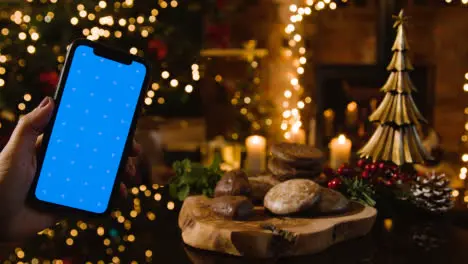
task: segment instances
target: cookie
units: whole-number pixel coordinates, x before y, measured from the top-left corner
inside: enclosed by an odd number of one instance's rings
[[[293,214],[309,210],[316,204],[320,197],[320,186],[311,180],[301,179],[294,179],[278,184],[269,190],[264,199],[264,207],[274,214],[283,215]]]
[[[310,167],[321,166],[324,161],[324,156],[323,152],[316,148],[309,146],[300,144],[292,143],[280,143],[274,144],[271,148],[271,152],[272,156],[282,161],[295,168],[307,169]]]
[[[320,175],[321,167],[316,167],[312,170],[297,169],[282,161],[276,158],[271,157],[268,162],[268,169],[273,175],[273,177],[280,181],[283,181],[296,178],[301,178],[312,179]]]
[[[349,204],[349,200],[343,195],[339,192],[328,188],[322,188],[320,200],[317,203],[313,208],[313,211],[320,213],[326,214],[342,212],[348,208]]]
[[[223,196],[217,197],[212,199],[211,204],[211,209],[214,213],[227,219],[238,220],[245,220],[254,214],[254,206],[248,198],[244,196]]]
[[[274,186],[280,183],[279,181],[275,179],[272,175],[267,175],[263,176],[251,177],[249,179],[251,190],[250,198],[256,203],[260,202],[263,203],[264,198],[267,192]]]
[[[251,189],[247,175],[242,171],[237,170],[233,171],[226,172],[217,184],[214,191],[215,192],[214,197],[226,196],[250,196]]]

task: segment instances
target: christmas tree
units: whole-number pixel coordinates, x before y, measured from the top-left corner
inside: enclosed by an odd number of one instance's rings
[[[257,134],[266,136],[272,124],[271,116],[274,106],[267,98],[264,91],[260,88],[261,79],[260,78],[259,63],[254,55],[246,58],[248,63],[250,64],[247,70],[247,80],[241,80],[236,82],[232,96],[231,104],[236,107],[236,113],[233,122],[232,132],[227,134],[227,138],[231,138],[235,141],[244,142],[247,137],[254,134]],[[254,50],[256,45],[255,41],[251,40],[245,44],[246,50]]]
[[[402,9],[398,16],[394,16],[395,20],[394,28],[397,28],[397,34],[396,39],[392,47],[393,57],[387,68],[391,73],[387,81],[381,90],[386,93],[385,97],[379,106],[369,118],[370,122],[376,122],[380,123],[373,135],[364,147],[359,151],[360,157],[371,158],[374,160],[390,161],[398,165],[402,165],[408,163],[420,163],[431,158],[423,146],[417,131],[417,126],[423,123],[427,122],[419,111],[412,98],[411,93],[416,89],[409,76],[409,71],[414,69],[407,55],[409,48],[408,42],[406,36],[405,24],[408,19],[404,16],[404,12]]]

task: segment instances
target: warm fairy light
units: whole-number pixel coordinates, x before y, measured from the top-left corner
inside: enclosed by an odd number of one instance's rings
[[[145,256],[149,258],[153,255],[152,251],[150,250],[146,250],[145,252]]]
[[[164,79],[168,79],[170,75],[168,71],[164,71],[161,73],[161,77]]]
[[[25,40],[27,37],[26,33],[22,32],[21,31],[18,35],[19,39],[21,40]]]
[[[461,159],[462,159],[463,162],[468,162],[468,154],[464,153],[466,154],[463,154]]]
[[[152,98],[146,97],[144,103],[147,105],[151,105],[152,103]]]
[[[175,207],[175,206],[174,202],[170,201],[167,203],[167,207],[169,210],[173,210]]]
[[[289,6],[289,10],[292,12],[296,12],[298,8],[297,5],[293,4]]]
[[[457,190],[453,190],[452,193],[453,198],[454,197],[458,197],[459,195],[459,191]]]
[[[99,5],[99,7],[103,9],[107,7],[107,3],[104,1],[100,1],[98,5]]]
[[[179,83],[178,80],[174,79],[170,81],[170,85],[173,87],[177,87]]]
[[[335,10],[337,6],[336,3],[333,2],[329,4],[329,8],[332,10]]]
[[[103,236],[104,234],[104,228],[102,227],[98,227],[97,229],[97,233],[99,236]]]
[[[152,90],[151,90],[147,92],[147,96],[151,98],[153,98],[155,96],[155,92]]]
[[[305,103],[303,101],[299,101],[297,104],[297,106],[299,109],[303,109],[305,107]]]
[[[31,39],[35,41],[37,41],[39,38],[39,34],[35,32],[31,34]]]
[[[304,68],[302,67],[298,67],[297,69],[297,73],[302,75],[304,72]]]
[[[300,42],[302,38],[301,35],[297,34],[294,36],[294,40],[297,42]]]
[[[465,180],[467,175],[463,173],[460,173],[459,177],[461,180]]]
[[[134,55],[136,55],[138,51],[138,49],[134,47],[133,46],[130,50],[130,53]]]
[[[0,87],[3,87],[5,84],[5,80],[0,78]]]
[[[74,237],[76,237],[78,235],[78,231],[76,229],[72,229],[70,232],[70,235]]]
[[[189,84],[185,86],[185,92],[188,93],[194,92],[193,91],[193,86]]]
[[[290,24],[288,24],[285,29],[285,32],[288,34],[292,33],[295,29],[294,25]]]
[[[24,100],[28,102],[31,101],[32,97],[31,94],[25,94],[23,98],[24,98]]]
[[[297,78],[293,78],[294,79],[291,79],[290,83],[292,83],[290,84],[294,86],[298,85],[299,82]]]
[[[293,93],[289,90],[286,90],[284,93],[284,97],[289,98],[291,98],[292,94]]]
[[[165,103],[165,99],[163,97],[159,97],[157,101],[159,105],[160,104],[164,104]]]
[[[318,2],[315,6],[316,9],[319,10],[323,9],[325,7],[325,3],[323,2]]]
[[[72,246],[74,242],[72,238],[68,238],[66,239],[66,243],[68,246]]]

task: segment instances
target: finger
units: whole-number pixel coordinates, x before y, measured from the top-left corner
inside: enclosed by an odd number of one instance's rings
[[[43,140],[43,134],[39,135],[39,136],[36,141],[36,149],[39,149],[41,147]]]
[[[133,139],[132,146],[131,150],[129,155],[132,157],[134,157],[138,156],[141,152],[141,146],[137,141]]]
[[[20,119],[16,127],[13,132],[11,138],[4,149],[16,151],[24,149],[30,151],[34,149],[36,145],[37,138],[42,132],[45,127],[49,122],[51,118],[54,107],[54,102],[50,97],[46,97],[37,108]]]
[[[136,176],[136,169],[135,158],[128,158],[127,161],[125,169],[125,178],[132,178]]]
[[[124,185],[126,184],[121,183],[120,186],[120,191],[121,197],[122,195],[125,199],[128,195],[128,191],[126,186]]]

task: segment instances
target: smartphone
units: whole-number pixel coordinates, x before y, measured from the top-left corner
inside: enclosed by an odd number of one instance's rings
[[[55,96],[56,107],[51,121],[44,134],[42,149],[38,159],[38,169],[29,193],[30,202],[41,209],[66,209],[77,210],[93,214],[102,214],[108,211],[112,194],[117,192],[119,186],[117,177],[125,168],[126,155],[132,146],[133,133],[145,90],[149,82],[149,66],[142,58],[87,40],[77,40],[70,45]]]

